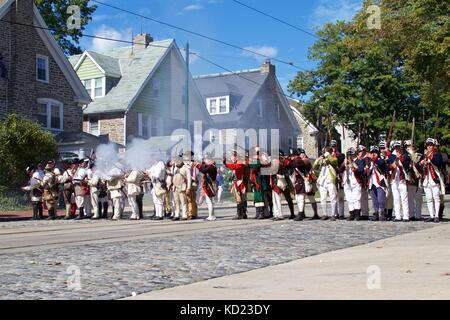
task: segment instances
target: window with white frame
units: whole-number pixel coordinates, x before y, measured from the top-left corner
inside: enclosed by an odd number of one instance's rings
[[[294,138],[291,136],[289,136],[288,139],[288,147],[291,149],[295,148],[294,147]]]
[[[304,149],[304,140],[303,136],[299,135],[298,137],[297,135],[297,147],[300,148]]]
[[[95,136],[99,136],[100,134],[99,121],[99,117],[97,116],[92,116],[90,117],[89,118],[89,133]]]
[[[263,118],[263,100],[259,99],[261,100],[258,100],[258,108],[257,115],[259,118]]]
[[[138,135],[141,137],[146,138],[146,139],[150,137],[149,132],[150,134],[149,127],[150,120],[148,115],[139,113],[138,116]]]
[[[228,96],[225,96],[221,97],[217,97],[207,98],[207,105],[210,115],[213,115],[226,114],[230,112],[230,97]]]
[[[38,99],[37,104],[36,110],[34,114],[34,117],[36,120],[44,129],[56,131],[63,131],[64,111],[63,104],[58,101],[51,99]]]
[[[153,79],[152,82],[152,98],[157,99],[159,99],[160,95],[160,89],[161,85],[160,84],[160,80],[158,79]]]
[[[106,82],[106,78],[105,77],[101,77],[99,78],[84,80],[83,82],[86,89],[92,98],[95,98],[104,97],[105,93]]]
[[[49,58],[46,56],[41,55],[37,55],[36,58],[36,78],[38,81],[48,83],[49,81]]]
[[[222,129],[220,130],[216,129],[212,129],[208,132],[210,132],[210,141],[211,143],[220,144],[225,144],[226,142],[226,129]]]
[[[138,134],[139,136],[145,138],[143,139],[148,139],[152,137],[159,136],[163,135],[163,119],[159,117],[152,117],[148,115],[140,113],[138,115]]]

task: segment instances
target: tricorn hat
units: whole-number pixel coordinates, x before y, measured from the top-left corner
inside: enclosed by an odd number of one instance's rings
[[[378,146],[371,146],[370,149],[370,153],[379,153],[380,151],[380,150]]]
[[[352,147],[347,150],[347,155],[356,155],[356,152],[355,148]]]

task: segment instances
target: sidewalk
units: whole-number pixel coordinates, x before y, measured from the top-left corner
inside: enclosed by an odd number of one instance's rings
[[[332,252],[299,260],[290,263],[265,268],[188,285],[140,295],[130,299],[145,300],[182,300],[187,298],[195,300],[258,300],[262,299],[277,300],[326,299],[365,299],[450,299],[450,223],[415,233],[404,235],[362,246]],[[379,276],[372,274],[379,272]]]

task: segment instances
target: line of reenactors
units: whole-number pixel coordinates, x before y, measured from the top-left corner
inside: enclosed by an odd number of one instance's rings
[[[427,221],[439,222],[443,219],[445,184],[448,180],[448,156],[440,152],[438,142],[431,138],[427,140],[425,154],[420,154],[411,142],[393,141],[388,148],[384,140],[378,146],[351,148],[344,154],[339,152],[336,141],[332,141],[317,160],[312,162],[303,149],[290,150],[289,155],[281,151],[277,157],[271,157],[258,147],[246,152],[243,158],[235,150],[230,157],[223,156],[223,166],[232,172],[230,190],[237,205],[236,220],[248,218],[248,196],[252,193],[257,219],[271,219],[279,221],[284,219],[282,199],[286,200],[290,213],[289,218],[298,221],[306,220],[305,207],[307,199],[312,207],[314,220],[369,220],[369,196],[371,196],[373,212],[371,220],[413,221],[422,219],[423,192],[425,195],[430,217]],[[31,167],[27,169],[30,176],[29,185],[22,190],[30,192],[33,205],[33,219],[40,219],[42,215],[43,201],[49,213],[49,219],[55,219],[58,199],[62,193],[65,205],[65,219],[95,219],[110,218],[120,221],[127,201],[132,209],[131,220],[144,219],[143,200],[145,193],[153,198],[154,210],[153,219],[191,220],[198,218],[198,202],[205,201],[208,207],[208,221],[215,221],[214,199],[217,194],[217,183],[218,165],[208,153],[201,162],[194,161],[194,154],[189,151],[166,162],[156,161],[144,170],[126,170],[123,163],[119,161],[109,171],[106,178],[99,175],[93,159],[87,159],[63,162],[64,172],[57,169],[54,161],[49,162],[45,168]],[[320,195],[321,216],[316,201],[317,191]],[[348,216],[344,210],[345,199],[348,205]],[[108,206],[112,206],[112,217],[108,215]],[[294,198],[299,209],[295,215]]]

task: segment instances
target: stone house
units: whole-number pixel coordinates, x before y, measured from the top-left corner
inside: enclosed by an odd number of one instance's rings
[[[91,102],[90,97],[60,47],[48,30],[44,21],[33,1],[25,0],[0,0],[0,118],[9,113],[13,113],[40,123],[43,128],[56,134],[63,132],[78,132],[82,130],[82,106]]]

